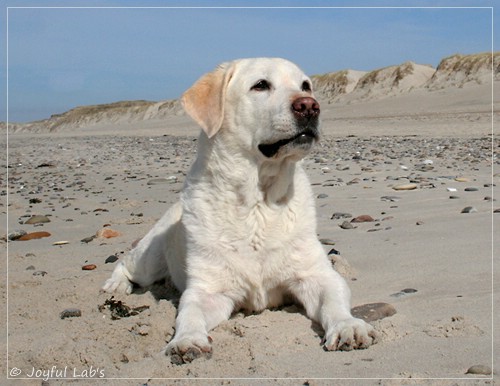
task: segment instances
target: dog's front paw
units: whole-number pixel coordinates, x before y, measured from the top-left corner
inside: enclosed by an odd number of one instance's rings
[[[205,335],[199,334],[199,336],[174,338],[167,346],[164,353],[171,356],[171,363],[178,365],[192,362],[193,360],[202,356],[206,357],[207,359],[211,358],[212,353],[211,338]]]
[[[102,288],[102,291],[110,293],[116,292],[120,293],[131,294],[133,287],[133,283],[130,281],[125,273],[125,269],[124,265],[120,262],[116,267],[112,274],[111,278],[107,280]]]
[[[355,349],[364,349],[377,342],[377,333],[371,325],[360,319],[356,318],[351,318],[345,320],[339,321],[327,331],[324,342],[324,348],[328,351],[333,351],[337,350],[348,351]]]

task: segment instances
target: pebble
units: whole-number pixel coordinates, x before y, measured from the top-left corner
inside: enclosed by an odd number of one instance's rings
[[[14,230],[7,235],[7,239],[13,241],[18,239],[23,236],[27,234],[27,232],[23,230]]]
[[[152,179],[147,182],[147,185],[157,185],[164,184],[173,183],[177,182],[178,178],[175,176],[171,176],[167,178],[160,178]]]
[[[492,375],[492,371],[490,367],[489,366],[481,365],[473,365],[467,370],[466,374],[488,375]]]
[[[332,214],[331,219],[336,219],[349,218],[353,217],[352,214],[348,213],[338,212],[336,212]]]
[[[470,180],[469,178],[463,177],[457,177],[456,176],[455,181],[460,182],[469,182]]]
[[[49,237],[52,235],[48,232],[40,231],[42,232],[36,232],[28,233],[18,238],[17,240],[22,241],[24,241]]]
[[[449,195],[449,199],[459,199],[459,196],[455,195],[451,195],[450,197]]]
[[[475,187],[468,187],[464,189],[464,191],[469,192],[478,191],[479,189]]]
[[[385,303],[371,303],[351,308],[352,315],[358,318],[362,319],[366,322],[371,322],[392,316],[397,313],[396,309],[391,304]]]
[[[320,244],[327,245],[335,245],[335,241],[331,240],[333,239],[326,238],[322,238],[318,240],[322,243]]]
[[[81,240],[80,241],[84,243],[88,243],[92,241],[95,237],[96,239],[96,235],[92,235],[92,236],[87,237]]]
[[[48,274],[48,272],[40,270],[33,272],[33,274],[31,275],[36,276],[42,276],[42,277]]]
[[[382,196],[381,199],[383,201],[396,202],[400,200],[401,198],[402,197],[394,196]]]
[[[98,267],[94,264],[89,264],[82,266],[82,270],[94,270]]]
[[[121,233],[112,229],[108,228],[102,228],[104,229],[100,229],[96,234],[96,237],[101,238],[112,238],[116,237],[121,236]]]
[[[376,221],[369,215],[360,215],[351,220],[352,223],[356,223],[371,222]]]
[[[476,213],[477,211],[476,207],[468,206],[463,209],[462,209],[461,213]]]
[[[64,245],[69,244],[69,241],[57,241],[52,244],[52,245],[56,246],[60,245]]]
[[[112,263],[116,262],[118,259],[119,258],[115,255],[112,255],[107,258],[106,257],[105,264]]]
[[[407,183],[409,184],[404,184],[393,186],[393,189],[397,191],[413,190],[417,189],[417,184],[413,183]]]
[[[73,317],[81,317],[81,310],[76,308],[70,308],[63,310],[60,314],[60,318],[63,319]]]
[[[35,216],[31,216],[24,224],[33,224],[46,223],[50,222],[50,220],[47,216],[39,215],[33,215]]]
[[[396,297],[396,298],[404,296],[408,294],[410,294],[418,292],[416,289],[410,288],[406,288],[396,293],[389,295],[392,297]]]
[[[321,199],[328,198],[328,194],[322,194],[324,193],[320,194],[316,197],[319,199]]]
[[[344,221],[341,225],[340,223],[340,228],[347,230],[350,229],[355,229],[355,227],[351,224],[352,223],[348,221]]]
[[[449,192],[456,192],[457,190],[457,189],[452,187],[448,187],[447,190]]]

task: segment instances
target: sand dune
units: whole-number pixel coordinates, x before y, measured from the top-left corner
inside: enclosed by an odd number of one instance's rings
[[[409,95],[416,92],[442,90],[452,93],[459,88],[477,85],[491,84],[492,74],[492,57],[491,53],[464,56],[458,55],[443,59],[437,69],[431,67],[410,62],[375,70],[368,73],[354,70],[348,70],[312,76],[317,97],[323,102],[340,104],[357,103]],[[48,119],[27,123],[9,123],[10,133],[21,132],[41,133],[56,132],[72,132],[91,129],[95,132],[110,125],[117,125],[125,129],[131,125],[135,127],[139,124],[147,126],[158,125],[167,118],[185,115],[178,100],[169,100],[160,102],[142,101],[125,101],[101,105],[77,107],[65,113],[53,115]],[[500,81],[500,53],[494,53],[494,79]],[[0,122],[0,131],[6,132],[6,124]]]

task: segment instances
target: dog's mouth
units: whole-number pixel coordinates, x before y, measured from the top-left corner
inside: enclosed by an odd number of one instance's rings
[[[290,138],[280,140],[276,142],[268,144],[262,144],[258,145],[259,150],[265,157],[270,158],[274,157],[284,146],[289,145],[309,148],[318,138],[317,132],[312,130],[305,130]]]

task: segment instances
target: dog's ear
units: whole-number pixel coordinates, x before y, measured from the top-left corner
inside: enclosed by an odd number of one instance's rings
[[[190,88],[182,95],[181,101],[185,110],[202,128],[209,138],[213,137],[221,127],[224,117],[224,106],[226,89],[233,72],[234,66],[232,63],[224,63],[216,68],[214,71],[204,75]]]

